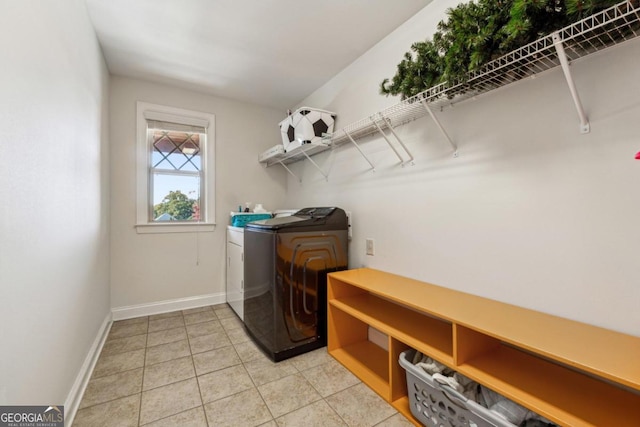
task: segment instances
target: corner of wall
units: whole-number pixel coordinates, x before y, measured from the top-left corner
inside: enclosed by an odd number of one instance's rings
[[[64,403],[65,411],[65,425],[69,427],[72,425],[74,419],[91,376],[110,330],[112,322],[112,314],[108,313],[103,322],[88,352]]]

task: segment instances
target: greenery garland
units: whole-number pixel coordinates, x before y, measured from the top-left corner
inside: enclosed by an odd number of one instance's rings
[[[477,70],[490,61],[603,9],[617,4],[620,0],[478,0],[460,4],[447,10],[447,20],[439,23],[436,32],[431,39],[414,43],[398,65],[396,73],[392,80],[386,79],[380,84],[380,93],[386,95],[401,95],[401,99],[406,99],[440,83],[449,82],[453,84],[466,81],[468,72]]]

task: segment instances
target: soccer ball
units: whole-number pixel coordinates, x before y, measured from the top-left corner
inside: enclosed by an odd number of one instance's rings
[[[279,123],[282,141],[285,153],[286,152],[294,147],[289,147],[295,140],[295,131],[292,120],[292,114]]]
[[[305,144],[314,143],[321,143],[323,134],[332,134],[336,115],[327,111],[306,107],[302,107],[289,116],[280,123],[280,130],[285,152],[290,151]]]

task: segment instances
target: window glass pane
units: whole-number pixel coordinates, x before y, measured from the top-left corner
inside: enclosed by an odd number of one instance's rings
[[[198,155],[193,157],[191,160],[197,170],[201,170],[202,167],[201,162],[201,157],[199,153]]]
[[[180,166],[186,161],[185,157],[182,153],[178,152],[175,152],[166,156],[166,160],[172,165],[172,169],[176,170],[180,170]]]
[[[152,159],[151,163],[152,167],[158,167],[167,168],[167,166],[170,166],[168,162],[164,161],[164,156],[160,153],[154,150],[152,153]]]
[[[196,221],[200,220],[200,176],[189,176],[170,174],[164,174],[160,172],[156,172],[152,174],[153,184],[153,221]]]
[[[194,156],[194,157],[187,160],[181,165],[180,170],[184,171],[188,171],[195,172],[199,171],[199,156],[196,161],[196,156]]]
[[[163,153],[170,153],[178,149],[178,145],[177,145],[172,138],[169,138],[169,134],[163,131],[155,130],[153,136],[153,144],[156,151]]]
[[[150,128],[148,131],[150,135],[152,150],[152,167],[161,169],[176,170],[199,171],[201,167],[200,157],[201,153],[201,140],[204,136],[203,134],[188,132],[170,131]]]

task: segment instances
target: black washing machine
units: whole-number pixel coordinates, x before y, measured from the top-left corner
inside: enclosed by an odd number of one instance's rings
[[[345,211],[335,207],[316,207],[302,209],[291,216],[257,221],[246,224],[244,236],[244,320],[245,328],[256,343],[276,362],[326,345],[327,273],[347,269],[348,220]]]

